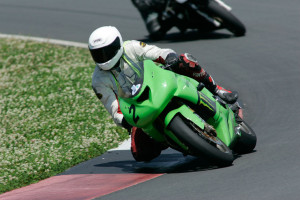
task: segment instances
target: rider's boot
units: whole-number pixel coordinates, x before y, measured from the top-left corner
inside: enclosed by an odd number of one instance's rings
[[[202,80],[202,81],[207,89],[208,88],[209,91],[216,95],[217,95],[228,104],[232,104],[236,102],[238,98],[238,93],[235,91],[231,91],[224,88],[216,84],[211,76],[206,72],[205,71],[205,75]]]
[[[215,92],[221,99],[230,104],[232,104],[236,102],[238,98],[238,93],[235,91],[231,91],[227,90],[222,87],[218,85],[217,86]]]
[[[231,91],[227,90],[220,86],[215,83],[213,79],[198,63],[198,62],[191,54],[185,53],[186,54],[181,54],[179,57],[179,64],[177,68],[178,73],[188,76],[198,81],[198,82],[202,82],[209,91],[216,95],[217,95],[228,104],[232,104],[236,102],[238,98],[238,93],[234,91]]]

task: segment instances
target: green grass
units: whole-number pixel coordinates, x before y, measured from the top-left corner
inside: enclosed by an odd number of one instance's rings
[[[91,77],[94,70],[94,65],[87,49],[62,46],[45,43],[11,39],[0,39],[0,193],[30,184],[57,174],[81,162],[102,154],[109,149],[115,147],[129,136],[125,130],[115,125],[109,115],[95,95],[91,87]]]

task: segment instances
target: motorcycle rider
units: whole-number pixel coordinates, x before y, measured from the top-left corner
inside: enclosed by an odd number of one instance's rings
[[[136,161],[149,161],[160,155],[162,149],[166,148],[164,145],[157,142],[152,139],[140,129],[132,126],[127,123],[120,110],[117,98],[117,92],[115,86],[115,76],[122,70],[132,70],[131,64],[140,61],[148,59],[152,60],[170,67],[171,70],[177,73],[188,76],[202,83],[213,93],[228,103],[232,103],[236,101],[238,96],[237,93],[226,90],[215,83],[212,78],[198,63],[191,55],[186,53],[179,56],[172,49],[163,49],[153,45],[146,44],[143,42],[132,40],[123,42],[120,32],[114,26],[103,26],[93,31],[89,38],[88,46],[92,57],[96,65],[92,78],[92,87],[96,95],[101,101],[106,109],[111,115],[116,124],[125,128],[130,132],[131,130],[131,148],[132,154]]]
[[[163,20],[159,20],[159,14],[162,13],[166,5],[167,0],[132,0],[133,5],[137,8],[140,13],[148,31],[151,39],[161,39],[164,35],[172,26],[172,16],[168,15],[165,15]]]

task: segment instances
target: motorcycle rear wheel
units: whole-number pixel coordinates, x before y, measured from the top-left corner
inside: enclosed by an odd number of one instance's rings
[[[177,138],[187,146],[190,154],[199,157],[203,157],[210,161],[219,166],[227,166],[231,165],[234,159],[232,152],[219,138],[212,135],[206,133],[198,127],[193,123],[181,116],[177,114],[174,118],[170,124],[169,128]]]
[[[255,147],[257,142],[257,138],[255,133],[251,127],[246,123],[243,121],[239,124],[241,135],[238,140],[236,144],[233,149],[236,153],[243,154],[252,152]]]
[[[223,27],[227,29],[231,32],[236,36],[244,36],[246,32],[246,29],[243,23],[238,19],[230,12],[223,7],[218,4],[217,2],[213,1],[209,1],[207,9],[208,9],[208,14],[221,23]]]

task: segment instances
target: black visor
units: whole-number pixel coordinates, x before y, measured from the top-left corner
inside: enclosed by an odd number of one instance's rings
[[[93,58],[96,63],[104,63],[112,59],[117,53],[121,46],[119,37],[117,37],[112,43],[107,46],[101,48],[95,49],[90,49],[91,54]]]

